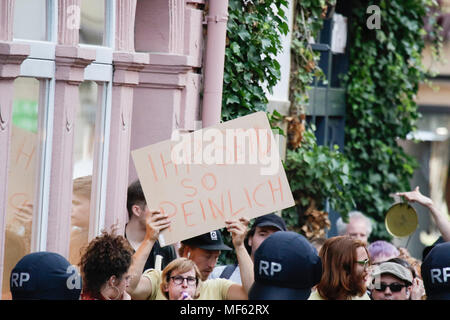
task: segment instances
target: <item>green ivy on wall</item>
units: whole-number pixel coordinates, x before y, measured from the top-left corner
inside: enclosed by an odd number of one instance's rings
[[[225,121],[233,119],[258,111],[266,111],[268,101],[264,88],[271,93],[273,88],[280,78],[280,65],[275,58],[282,49],[281,39],[280,35],[286,35],[289,29],[286,12],[288,5],[287,0],[255,0],[251,1],[235,0],[230,0],[228,9],[227,42],[225,53],[224,79],[222,111],[222,119]]]
[[[377,222],[372,234],[372,239],[391,239],[384,226],[384,214],[394,201],[388,194],[410,190],[409,181],[417,164],[415,160],[404,152],[397,142],[415,129],[415,125],[419,115],[414,98],[420,83],[426,79],[427,73],[421,61],[421,54],[425,44],[424,18],[428,16],[430,8],[436,3],[432,0],[392,0],[370,1],[353,0],[348,4],[353,7],[349,27],[350,41],[350,66],[346,79],[347,98],[345,140],[346,140],[345,152],[350,161],[350,170],[352,177],[350,190],[359,210],[372,217]],[[370,15],[366,13],[368,6],[376,4],[379,8],[380,18],[379,29],[369,29],[366,22]],[[435,36],[435,46],[439,46],[440,38]],[[432,24],[432,28],[436,31],[436,26]]]
[[[227,31],[227,41],[225,55],[224,77],[222,103],[222,120],[226,121],[259,111],[266,111],[268,102],[265,89],[272,94],[272,89],[281,78],[280,65],[275,58],[282,50],[281,35],[286,35],[289,30],[288,21],[286,13],[288,6],[288,0],[254,0],[250,1],[236,0],[229,0]],[[233,251],[223,251],[219,259],[219,264],[233,263],[236,259]],[[279,120],[279,113],[267,114],[271,124]],[[225,243],[232,246],[230,234],[222,229]]]
[[[283,217],[290,228],[305,235],[309,239],[320,236],[325,237],[326,220],[328,216],[328,212],[324,217],[324,207],[327,200],[331,208],[339,212],[346,213],[350,211],[354,207],[354,203],[348,190],[350,178],[348,161],[344,155],[339,151],[336,145],[333,150],[326,146],[318,146],[314,132],[314,125],[312,128],[305,130],[301,146],[294,150],[287,150],[285,168],[287,177],[293,194],[296,201],[296,206],[283,211]],[[308,210],[315,210],[316,215],[312,221],[308,221],[308,217],[304,214]]]
[[[325,237],[325,229],[330,228],[328,214],[325,210],[325,205],[327,200],[331,209],[339,212],[344,216],[353,208],[354,202],[348,190],[350,176],[348,160],[336,145],[332,150],[327,146],[319,146],[314,133],[315,129],[313,125],[306,125],[306,130],[302,132],[288,130],[288,136],[302,136],[300,145],[290,145],[291,150],[287,150],[285,166],[287,177],[297,206],[283,210],[283,216],[289,228],[301,233],[310,239],[317,237]],[[312,49],[312,42],[317,39],[325,18],[329,18],[333,13],[336,0],[322,0],[318,1],[294,1],[294,20],[292,34],[290,88],[291,118],[297,118],[299,114],[304,116],[306,107],[309,102],[308,92],[315,80],[324,79],[324,72],[319,68],[320,53]]]
[[[311,44],[312,38],[316,39],[323,25],[323,21],[326,16],[328,9],[336,4],[336,0],[298,0],[294,2],[294,18],[292,34],[291,53],[291,65],[292,63],[290,78],[290,100],[292,104],[291,108],[295,108],[304,111],[304,107],[308,104],[309,100],[307,92],[315,78],[324,78],[324,73],[319,67],[320,53],[313,51]]]

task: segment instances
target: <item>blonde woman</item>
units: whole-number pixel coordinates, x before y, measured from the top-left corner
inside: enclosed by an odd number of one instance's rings
[[[199,269],[193,261],[186,258],[178,258],[169,263],[164,269],[162,273],[160,286],[161,292],[165,295],[168,300],[191,300],[199,298],[199,288],[201,284],[201,275]]]

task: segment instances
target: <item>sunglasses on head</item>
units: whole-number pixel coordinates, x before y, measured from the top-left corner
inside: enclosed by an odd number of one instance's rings
[[[378,289],[376,285],[373,289],[380,292],[384,292],[385,291],[387,287],[389,287],[391,292],[400,292],[406,285],[398,283],[394,283],[388,284],[384,283],[380,283],[380,285]]]

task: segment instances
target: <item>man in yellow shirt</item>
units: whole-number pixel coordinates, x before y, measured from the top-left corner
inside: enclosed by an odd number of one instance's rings
[[[202,276],[202,280],[199,299],[218,300],[243,300],[248,299],[248,292],[254,281],[253,267],[253,263],[244,245],[244,241],[249,221],[245,217],[238,220],[233,220],[225,221],[227,230],[232,233],[232,240],[241,272],[242,285],[237,284],[225,279],[217,279],[207,280],[215,265],[220,254],[220,250],[230,248],[223,244],[222,238],[218,230],[193,238],[183,241],[183,245],[180,249],[180,255],[194,261],[198,267]],[[151,269],[147,270],[143,274],[145,262],[161,230],[170,227],[170,221],[168,216],[157,211],[153,211],[146,214],[146,233],[145,238],[133,256],[133,262],[130,268],[130,272],[132,278],[128,291],[132,298],[138,300],[155,300],[167,299],[160,289],[161,277],[161,272]]]

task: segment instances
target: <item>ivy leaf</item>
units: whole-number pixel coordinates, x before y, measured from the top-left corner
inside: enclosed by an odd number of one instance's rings
[[[232,95],[233,96],[228,96],[226,99],[226,104],[228,104],[239,103],[240,101],[237,97]]]
[[[230,45],[230,47],[232,51],[232,53],[236,55],[240,55],[240,45],[238,43],[234,42],[233,41]]]
[[[246,30],[244,26],[240,26],[238,31],[237,34],[242,41],[247,41],[251,38],[250,33]]]

